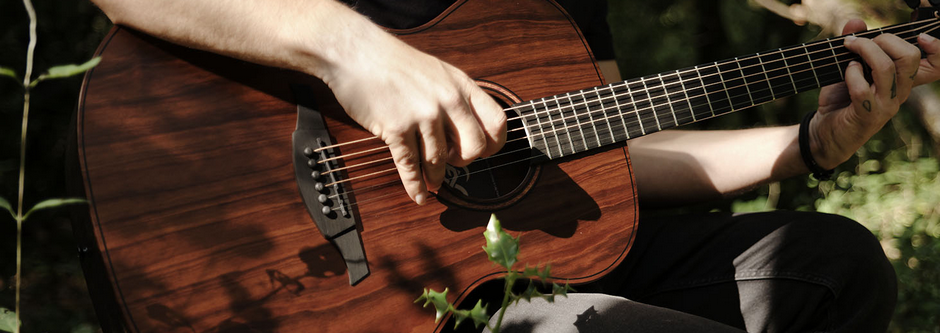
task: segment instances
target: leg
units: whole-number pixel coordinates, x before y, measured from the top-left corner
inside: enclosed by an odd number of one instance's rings
[[[570,294],[568,298],[558,297],[553,304],[537,298],[531,302],[523,302],[510,306],[502,323],[501,333],[565,333],[618,332],[653,333],[661,332],[678,333],[690,332],[743,333],[741,330],[703,318],[672,310],[631,301],[620,297],[598,294]],[[496,315],[491,320],[491,325],[496,323]]]
[[[739,215],[715,214],[663,218],[643,219],[635,245],[624,264],[600,283],[585,289],[620,295],[636,301],[666,307],[712,319],[749,331],[778,332],[830,331],[839,332],[885,332],[896,299],[896,278],[876,239],[865,229],[852,220],[832,215],[781,211],[777,212]]]

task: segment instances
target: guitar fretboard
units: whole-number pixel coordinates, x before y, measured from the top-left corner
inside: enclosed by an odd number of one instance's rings
[[[643,77],[520,103],[511,107],[521,114],[531,147],[550,159],[563,157],[679,126],[718,116],[843,81],[845,69],[852,60],[861,61],[859,56],[849,51],[843,44],[846,35],[813,42]],[[920,32],[933,32],[940,24],[936,18],[852,34],[861,37],[871,38],[884,33],[892,33],[914,44]]]

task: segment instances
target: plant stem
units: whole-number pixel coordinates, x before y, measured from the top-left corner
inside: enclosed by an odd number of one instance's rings
[[[509,297],[512,289],[512,285],[515,279],[510,279],[506,279],[504,294],[500,311],[499,316],[495,325],[491,330],[492,333],[499,333],[501,324],[506,310],[509,304]],[[508,274],[514,274],[511,270]]]
[[[30,0],[23,0],[24,6],[30,19],[29,30],[29,42],[27,51],[26,68],[23,79],[24,97],[23,117],[21,133],[20,156],[20,164],[19,173],[17,215],[16,219],[17,225],[16,281],[15,282],[15,314],[14,333],[20,333],[20,307],[21,271],[22,243],[23,206],[25,182],[26,140],[28,123],[30,90],[29,86],[33,67],[33,58],[37,39],[36,32],[37,22],[35,10]]]

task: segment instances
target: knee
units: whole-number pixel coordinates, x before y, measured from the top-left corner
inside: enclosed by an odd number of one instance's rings
[[[896,297],[896,278],[893,268],[887,258],[880,242],[870,231],[858,222],[843,216],[819,213],[793,212],[793,222],[787,228],[792,237],[798,238],[808,251],[806,255],[818,265],[828,267],[824,270],[829,271],[842,278],[837,289],[850,288],[848,289],[874,287],[885,291],[882,296],[892,299]],[[856,283],[856,281],[866,281],[866,283]],[[850,289],[843,292],[852,292]]]

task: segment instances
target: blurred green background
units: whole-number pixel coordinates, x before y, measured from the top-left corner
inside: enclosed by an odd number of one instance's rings
[[[813,210],[841,214],[859,221],[879,237],[899,276],[899,301],[890,332],[940,332],[940,179],[935,138],[930,135],[920,114],[940,108],[928,98],[919,108],[908,102],[891,122],[849,161],[838,168],[834,181],[818,182],[806,176],[759,188],[736,199],[682,209],[686,211],[755,211],[776,209]],[[804,42],[829,35],[825,27],[828,14],[859,16],[874,26],[906,21],[910,11],[901,1],[817,0],[784,8],[796,18],[806,16],[811,23],[800,26],[762,7],[768,0],[673,0],[645,1],[611,0],[610,19],[623,78],[631,78]],[[24,228],[23,295],[22,306],[23,332],[95,332],[100,331],[83,278],[71,232],[71,220],[64,210],[35,214]],[[76,105],[80,78],[46,82],[34,89],[28,143],[26,207],[46,198],[65,197],[63,164],[70,119]],[[79,63],[89,59],[111,24],[89,1],[35,1],[39,22],[35,69],[38,73],[55,64]],[[15,202],[22,103],[21,91],[13,81],[0,79],[0,196]],[[695,125],[703,129],[730,129],[796,123],[816,106],[817,93],[808,93]],[[28,35],[27,17],[20,1],[0,1],[0,66],[12,67],[22,76]],[[15,224],[11,218],[0,217],[0,307],[14,308]],[[927,125],[940,126],[936,118]]]

